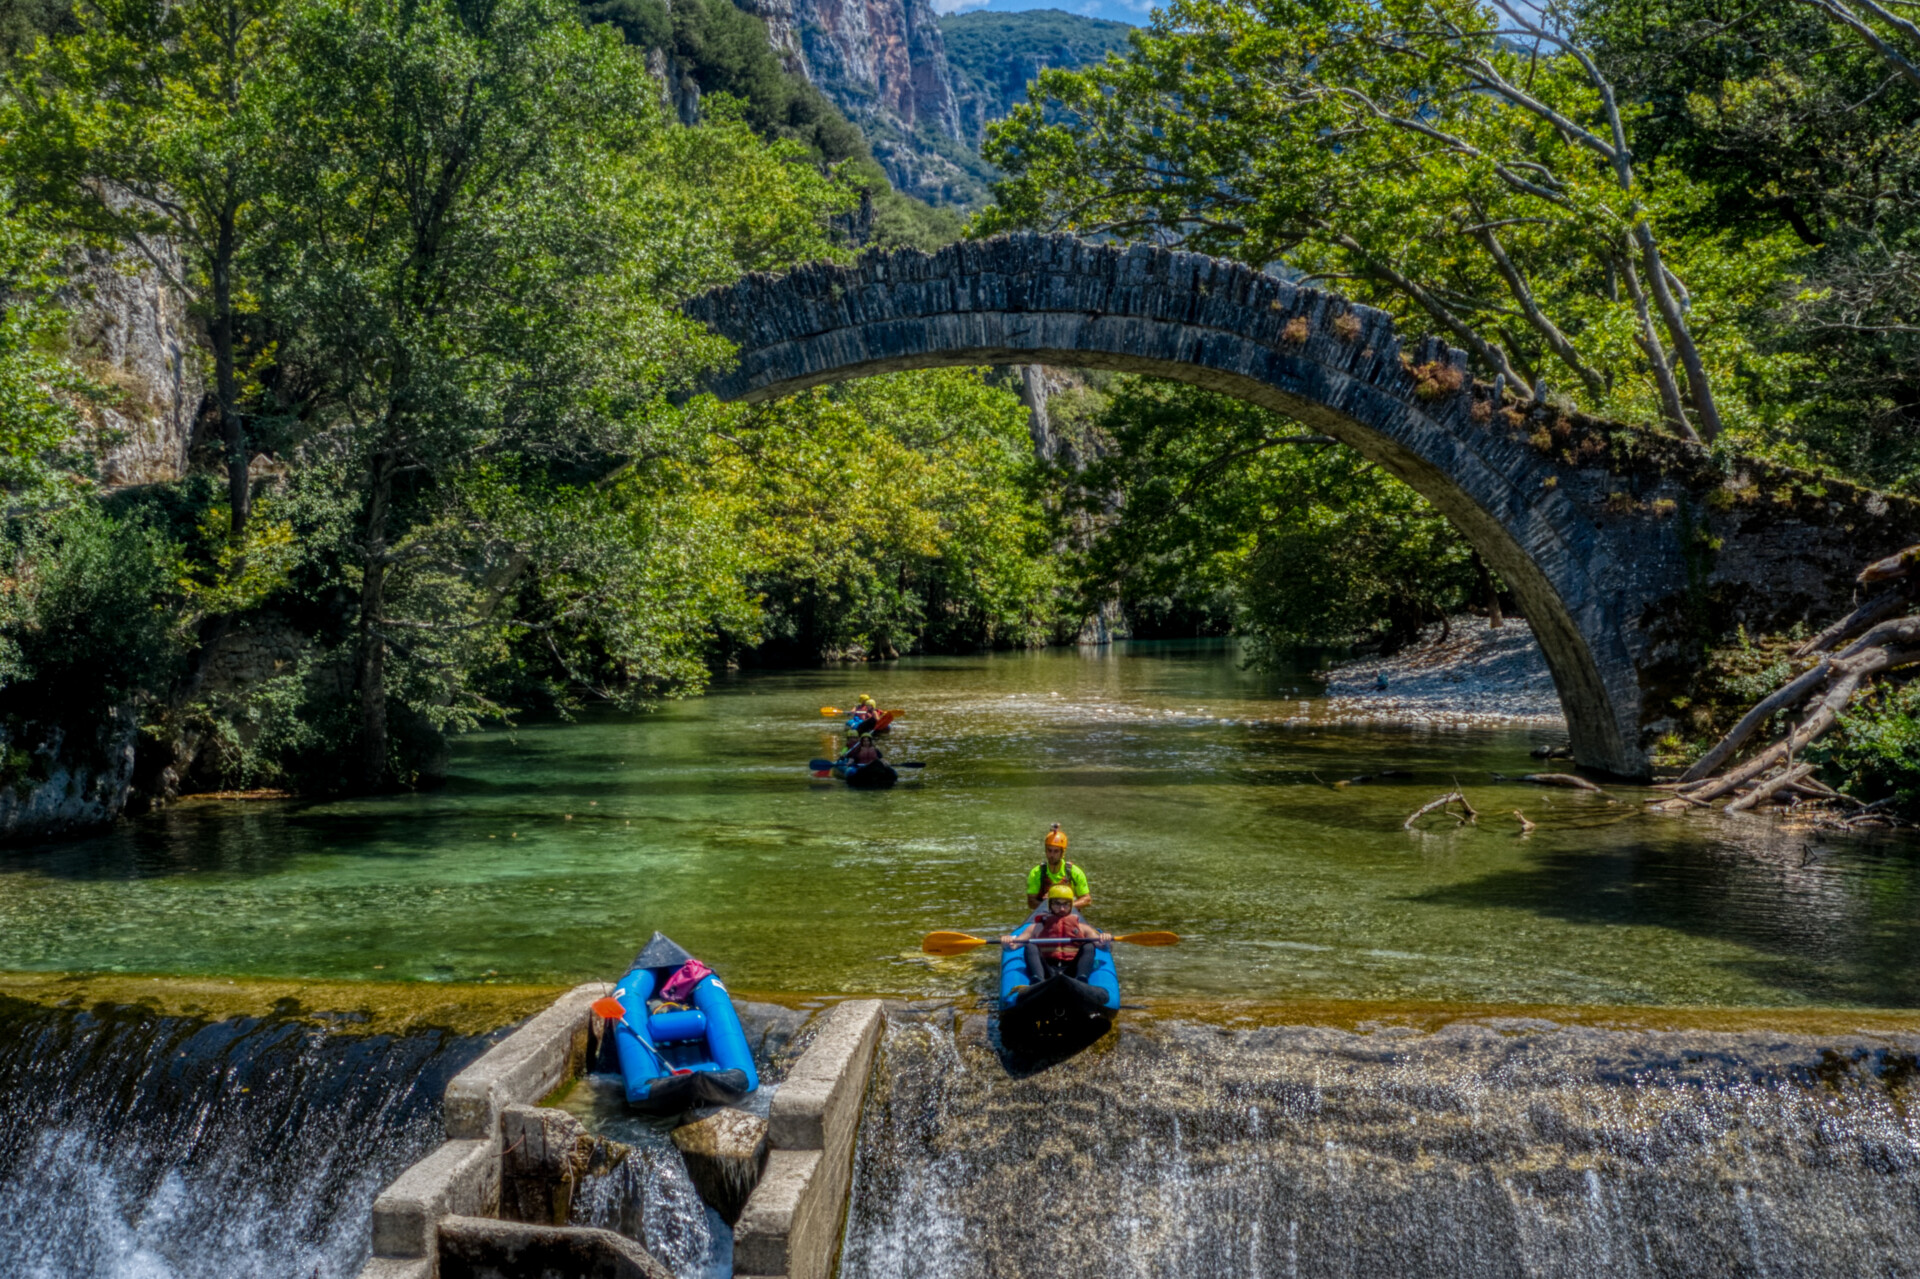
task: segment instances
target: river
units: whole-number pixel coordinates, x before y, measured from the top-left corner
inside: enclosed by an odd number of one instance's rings
[[[87,1248],[8,1230],[0,1272],[53,1275],[351,1274],[370,1188],[429,1139],[432,1083],[481,1048],[472,1030],[377,1036],[343,1025],[137,1007],[137,981],[334,983],[378,1006],[428,988],[472,992],[614,978],[656,927],[713,963],[735,989],[785,1000],[862,992],[913,1002],[890,1039],[849,1233],[848,1276],[885,1272],[911,1220],[947,1230],[936,1274],[1062,1274],[1041,1242],[986,1250],[979,1231],[1071,1176],[1098,1179],[1101,1159],[1133,1167],[1088,1201],[1088,1221],[1133,1223],[1181,1246],[1128,1245],[1099,1272],[1281,1273],[1284,1254],[1308,1259],[1299,1273],[1357,1273],[1386,1254],[1355,1248],[1331,1220],[1485,1219],[1528,1161],[1518,1132],[1535,1123],[1538,1164],[1582,1194],[1611,1192],[1616,1228],[1531,1226],[1519,1273],[1605,1273],[1600,1254],[1647,1231],[1775,1229],[1729,1190],[1651,1214],[1662,1180],[1697,1179],[1713,1152],[1759,1128],[1845,1147],[1834,1174],[1893,1247],[1915,1244],[1913,1200],[1889,1188],[1913,1166],[1900,1065],[1920,1003],[1920,863],[1911,840],[1814,837],[1767,819],[1649,812],[1631,788],[1603,797],[1495,780],[1528,771],[1549,729],[1335,722],[1306,671],[1249,671],[1226,643],[1160,643],[726,676],[706,695],[643,714],[530,724],[461,738],[450,784],[431,793],[334,802],[184,803],[98,837],[0,856],[0,974],[108,974],[112,995],[65,1011],[27,1000],[10,1023],[46,1047],[7,1056],[0,1194],[9,1221],[78,1229]],[[1059,821],[1092,885],[1095,921],[1112,930],[1174,929],[1181,946],[1123,953],[1124,1033],[1085,1057],[1030,1077],[997,1062],[980,1006],[989,962],[920,954],[924,931],[1009,925],[1047,824]],[[305,1208],[248,1210],[262,1233],[245,1255],[302,1261],[192,1269],[180,1242],[211,1230],[209,1200],[243,1190],[196,1132],[330,1144],[310,1097],[384,1143],[374,1172],[265,1163]],[[926,763],[892,792],[862,793],[808,776],[835,723],[818,713],[865,692],[904,711],[889,754]],[[1340,1174],[1357,1189],[1331,1207],[1326,1144],[1368,1147],[1366,1134],[1466,1114],[1488,1115],[1500,1141],[1449,1144],[1427,1180]],[[1043,1122],[1048,1097],[1080,1089],[1098,1130],[1079,1159],[1001,1184],[985,1152],[1005,1124]],[[225,1080],[272,1061],[277,1093],[167,1093],[160,1066],[211,1044]],[[1773,1237],[1694,1272],[1738,1274],[1756,1256],[1840,1274],[1856,1257],[1782,1224]],[[1141,1181],[1168,1132],[1190,1168],[1215,1168],[1223,1199],[1192,1195],[1193,1180]],[[1671,1129],[1688,1107],[1707,1115],[1667,1163],[1632,1153],[1636,1119]],[[1407,813],[1458,784],[1482,817],[1400,829]],[[1243,1255],[1193,1242],[1233,1229],[1234,1202],[1265,1232]],[[910,1117],[938,1113],[983,1145],[967,1156]],[[1821,1070],[1831,1051],[1861,1065],[1844,1106]],[[1585,1139],[1550,1113],[1614,1106]],[[345,1086],[372,1059],[395,1073],[365,1094]],[[974,1187],[967,1198],[933,1193],[947,1174]],[[1170,1069],[1190,1082],[1178,1099],[1160,1086]],[[76,1111],[68,1093],[117,1099]],[[1696,1050],[1720,1065],[1688,1073]]]

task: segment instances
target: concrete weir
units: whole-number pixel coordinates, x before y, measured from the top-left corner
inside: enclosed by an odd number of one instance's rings
[[[573,1172],[552,1196],[529,1193],[526,1174],[537,1165],[584,1169],[595,1143],[570,1113],[537,1106],[595,1062],[609,1029],[590,1006],[613,988],[596,982],[569,991],[453,1079],[444,1097],[445,1142],[397,1178],[376,1200],[372,1212],[373,1254],[359,1279],[672,1279],[672,1272],[633,1240],[608,1230],[506,1217],[564,1214]],[[753,1279],[824,1279],[835,1267],[845,1217],[854,1148],[884,1013],[878,1000],[853,1000],[824,1011],[811,1041],[774,1094],[767,1124],[767,1158],[735,1227],[735,1273]],[[509,1180],[516,1193],[502,1197]]]

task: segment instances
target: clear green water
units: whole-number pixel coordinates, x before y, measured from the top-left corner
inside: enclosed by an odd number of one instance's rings
[[[1223,646],[1200,644],[903,661],[883,669],[758,673],[723,680],[709,696],[650,714],[474,735],[458,744],[454,781],[438,793],[347,802],[186,805],[88,841],[0,855],[0,970],[82,970],[348,979],[565,981],[614,977],[653,928],[669,932],[745,990],[943,995],[985,989],[992,953],[934,961],[916,950],[927,929],[1003,927],[1014,919],[1047,822],[1062,821],[1093,883],[1095,921],[1117,931],[1172,928],[1186,939],[1178,949],[1124,951],[1120,969],[1128,996],[1402,999],[1541,1003],[1920,1006],[1920,875],[1911,841],[1826,842],[1766,820],[1644,813],[1635,792],[1621,804],[1489,779],[1527,771],[1541,731],[1327,725],[1306,679],[1245,672]],[[860,793],[807,777],[804,761],[828,748],[819,708],[863,693],[908,711],[890,753],[930,764],[890,793]],[[1458,779],[1483,815],[1481,826],[1403,833],[1402,818]],[[1318,783],[1391,767],[1414,779],[1334,790]],[[1517,807],[1540,824],[1526,840],[1506,813]]]

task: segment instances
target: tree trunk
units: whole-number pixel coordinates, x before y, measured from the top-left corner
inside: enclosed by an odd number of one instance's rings
[[[384,594],[387,546],[387,526],[395,468],[393,457],[384,451],[376,454],[369,467],[370,492],[365,535],[365,557],[358,632],[357,681],[361,713],[361,769],[363,785],[370,790],[382,788],[389,777],[387,704],[384,686]]]
[[[1651,228],[1643,220],[1635,227],[1635,233],[1644,254],[1651,290],[1686,374],[1692,401],[1698,415],[1698,435],[1702,442],[1709,443],[1720,433],[1721,423],[1712,388],[1683,312],[1668,285],[1665,267]]]
[[[232,265],[234,254],[234,232],[231,217],[222,223],[212,266],[213,305],[209,334],[215,356],[216,390],[228,480],[230,511],[230,536],[237,541],[243,536],[250,514],[251,497],[247,440],[238,404],[239,396],[235,363],[232,288]]]
[[[1482,557],[1476,551],[1471,553],[1472,564],[1475,572],[1478,587],[1484,601],[1490,628],[1497,629],[1503,627],[1504,619],[1497,587]]]
[[[1654,328],[1646,296],[1631,258],[1623,256],[1620,260],[1621,273],[1636,311],[1640,331],[1636,336],[1653,372],[1665,415],[1676,431],[1685,438],[1698,443],[1700,438],[1686,417],[1678,385],[1657,332]]]

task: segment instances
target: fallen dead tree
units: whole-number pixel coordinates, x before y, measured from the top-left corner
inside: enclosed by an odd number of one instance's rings
[[[1813,664],[1755,706],[1667,790],[1695,806],[1726,798],[1728,812],[1749,811],[1768,803],[1823,809],[1823,823],[1850,827],[1893,824],[1877,805],[1866,805],[1815,780],[1813,767],[1796,758],[1835,725],[1852,700],[1885,674],[1920,665],[1920,612],[1915,611],[1916,588],[1920,588],[1920,545],[1868,565],[1857,579],[1864,585],[1895,582],[1893,589],[1878,594],[1795,650],[1795,659],[1816,658]],[[1790,717],[1784,733],[1742,761],[1736,759],[1753,738],[1784,713]]]
[[[1412,830],[1420,819],[1432,813],[1443,812],[1454,817],[1459,825],[1477,822],[1478,814],[1468,802],[1462,791],[1454,790],[1431,800],[1411,814],[1403,823],[1403,829]],[[1452,806],[1457,803],[1462,811],[1458,813],[1452,812]]]

